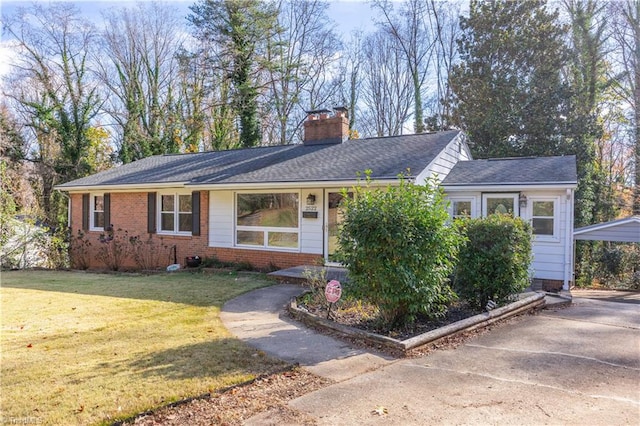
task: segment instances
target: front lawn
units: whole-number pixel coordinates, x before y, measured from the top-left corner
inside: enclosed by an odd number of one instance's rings
[[[219,313],[224,302],[244,292],[270,284],[261,275],[176,273],[146,276],[98,274],[75,272],[19,271],[0,274],[1,340],[1,387],[0,420],[7,423],[28,421],[44,424],[84,424],[109,423],[186,397],[199,395],[249,380],[281,366],[279,362],[266,357],[232,337],[221,324]]]

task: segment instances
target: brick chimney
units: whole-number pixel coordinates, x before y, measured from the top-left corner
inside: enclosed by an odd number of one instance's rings
[[[307,111],[307,119],[304,123],[304,145],[338,144],[342,143],[348,139],[349,131],[349,123],[347,111],[346,107],[337,107],[333,109],[334,113],[331,116],[331,110],[325,109]]]

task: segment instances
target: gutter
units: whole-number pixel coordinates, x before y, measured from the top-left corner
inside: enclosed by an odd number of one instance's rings
[[[538,189],[551,189],[555,190],[560,189],[574,189],[578,186],[576,182],[565,182],[543,183],[513,183],[508,182],[504,183],[478,184],[451,185],[441,184],[441,185],[445,192],[450,191],[498,191],[507,192],[504,188],[520,188],[533,190]]]
[[[89,192],[93,191],[114,192],[137,192],[153,190],[173,189],[178,188],[198,190],[226,190],[249,189],[265,189],[284,188],[288,189],[305,188],[348,187],[361,185],[364,180],[342,180],[336,181],[328,180],[326,181],[314,181],[302,182],[298,181],[276,182],[257,182],[235,183],[199,183],[181,182],[165,183],[135,184],[68,186],[56,186],[53,188],[60,191],[73,192]],[[383,178],[379,179],[372,179],[372,186],[383,186],[391,184],[396,184],[400,181],[396,178]]]

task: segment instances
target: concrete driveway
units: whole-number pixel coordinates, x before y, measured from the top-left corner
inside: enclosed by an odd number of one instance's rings
[[[568,425],[640,425],[640,294],[574,292],[573,306],[522,317],[469,341],[455,349],[438,351],[428,356],[394,362],[371,372],[359,375],[292,401],[290,407],[310,415],[321,425],[390,425],[466,424],[527,425],[531,424]],[[258,418],[259,423],[269,423],[269,417]]]

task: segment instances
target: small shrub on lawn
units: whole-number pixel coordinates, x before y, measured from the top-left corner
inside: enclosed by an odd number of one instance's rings
[[[460,227],[466,235],[466,241],[461,247],[455,274],[455,289],[459,296],[469,302],[471,306],[477,309],[483,309],[490,299],[500,305],[511,300],[514,296],[522,292],[529,284],[529,268],[532,258],[531,243],[532,239],[531,226],[521,218],[513,218],[508,215],[492,215],[486,218],[472,219],[464,222]]]
[[[447,226],[448,216],[443,193],[434,180],[429,180],[424,186],[416,185],[401,179],[399,186],[373,187],[368,177],[365,185],[352,188],[355,198],[343,197],[344,219],[339,234],[338,258],[349,270],[349,282],[346,290],[378,306],[382,316],[390,327],[397,325],[411,325],[420,314],[433,318],[444,314],[448,306],[456,297],[449,284],[449,276],[452,271],[459,243],[459,237],[452,226]]]

